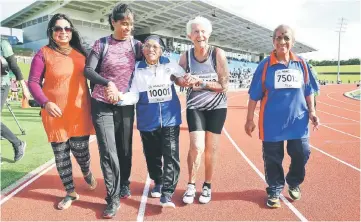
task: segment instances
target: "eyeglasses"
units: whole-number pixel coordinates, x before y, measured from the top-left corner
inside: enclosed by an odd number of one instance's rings
[[[67,27],[55,26],[51,29],[55,32],[59,32],[66,31],[64,32],[69,33],[73,31],[73,28],[71,27],[65,26]]]
[[[145,44],[144,46],[143,44],[143,48],[150,50],[152,48],[155,50],[161,49],[161,47],[156,45]]]
[[[289,42],[291,40],[290,37],[289,37],[285,35],[286,36],[279,36],[274,39],[278,42],[282,41],[283,38],[285,40],[283,41]]]

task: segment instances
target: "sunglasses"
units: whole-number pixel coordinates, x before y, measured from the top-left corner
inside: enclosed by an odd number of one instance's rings
[[[279,36],[275,38],[277,42],[279,42],[283,39],[285,40],[283,41],[289,42],[291,40],[290,37],[286,36]]]
[[[55,32],[59,32],[66,31],[64,32],[69,33],[73,31],[73,28],[71,27],[66,26],[66,27],[55,26],[51,29]]]

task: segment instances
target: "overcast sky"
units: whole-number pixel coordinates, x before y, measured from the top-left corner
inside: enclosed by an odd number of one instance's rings
[[[338,34],[336,31],[339,26],[339,21],[341,17],[345,18],[347,24],[344,32],[341,36],[341,59],[346,59],[360,57],[361,47],[360,48],[361,36],[361,19],[360,14],[361,0],[220,0],[208,0],[218,5],[221,3],[222,7],[236,14],[268,28],[272,30],[280,24],[286,24],[291,26],[296,31],[296,40],[300,41],[317,49],[317,52],[302,54],[306,58],[319,60],[324,59],[333,59],[337,60],[338,42]],[[0,0],[0,19],[2,20],[31,4],[35,0]]]
[[[344,30],[347,32],[341,34],[341,59],[346,59],[360,57],[361,49],[360,45],[361,39],[360,5],[360,0],[267,0],[222,0],[222,6],[232,12],[268,28],[272,30],[280,24],[286,24],[290,26],[295,30],[296,40],[300,41],[317,49],[317,52],[303,54],[304,57],[311,59],[333,59],[337,60],[338,48],[338,34],[336,31],[339,26],[339,22],[342,17],[346,19],[347,26]],[[220,1],[212,0],[216,5]]]

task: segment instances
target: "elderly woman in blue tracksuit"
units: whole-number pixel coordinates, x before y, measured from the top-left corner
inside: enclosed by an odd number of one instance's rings
[[[185,80],[181,77],[186,74],[183,69],[175,62],[171,61],[167,58],[162,56],[164,44],[160,37],[155,35],[152,35],[145,39],[143,46],[143,54],[146,60],[136,63],[134,75],[129,92],[121,94],[115,100],[122,104],[136,104],[137,127],[140,132],[150,178],[154,181],[155,185],[151,192],[151,197],[160,197],[160,202],[163,207],[176,207],[171,199],[177,184],[180,170],[179,151],[179,138],[181,119],[181,109],[180,102],[176,93],[174,85],[174,80],[178,77],[177,82]],[[162,163],[162,156],[164,160],[164,166]],[[113,92],[107,92],[110,96]]]
[[[291,50],[295,42],[294,32],[288,25],[280,25],[274,30],[273,39],[274,51],[260,63],[253,77],[249,92],[250,98],[249,98],[247,118],[245,126],[246,133],[250,136],[256,127],[254,123],[254,112],[258,101],[261,101],[259,116],[259,136],[262,141],[263,155],[266,181],[268,185],[266,189],[268,196],[266,205],[271,208],[276,208],[280,207],[280,196],[286,181],[288,185],[288,193],[293,200],[299,200],[301,197],[301,191],[300,186],[304,180],[306,172],[305,167],[310,155],[309,140],[309,119],[314,126],[314,130],[318,129],[319,122],[314,105],[314,93],[320,91],[315,77],[309,66],[303,59],[292,52]],[[282,162],[284,157],[284,141],[287,141],[287,152],[291,158],[291,162],[288,173],[285,178]]]

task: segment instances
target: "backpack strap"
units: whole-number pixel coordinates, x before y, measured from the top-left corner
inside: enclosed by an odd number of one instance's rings
[[[213,47],[212,45],[212,55],[211,53],[212,63],[215,71],[217,72],[217,62],[216,58],[218,49],[217,47]]]
[[[109,45],[108,40],[108,38],[106,37],[102,37],[100,40],[100,59],[101,63],[102,61],[105,57],[108,50]]]
[[[108,37],[107,36],[105,37],[100,38],[100,47],[99,58],[97,66],[95,70],[98,74],[100,72],[100,68],[104,58],[105,58],[106,54],[108,50],[109,45],[108,41]],[[92,93],[95,86],[95,84],[91,82],[90,82],[90,87]]]
[[[132,36],[130,39],[133,52],[136,57],[137,53],[136,50],[136,46],[135,43],[136,45],[135,41],[136,42]]]
[[[132,37],[131,39],[131,43],[133,51],[133,52],[135,56],[136,61],[141,61],[142,59],[141,43],[141,42],[137,40]]]
[[[130,88],[133,81],[134,76],[136,67],[139,65],[139,61],[142,59],[142,56],[140,48],[140,41],[137,40],[132,37],[131,38],[131,44],[132,48],[135,58],[135,66],[132,73],[126,89],[126,92],[128,92]]]
[[[186,53],[186,71],[185,69],[186,73],[190,73],[191,69],[190,71],[190,58],[191,50],[187,50]]]
[[[103,37],[99,39],[100,43],[100,48],[98,64],[97,63],[96,71],[99,73],[102,62],[105,57],[108,50],[109,45],[107,37]]]

